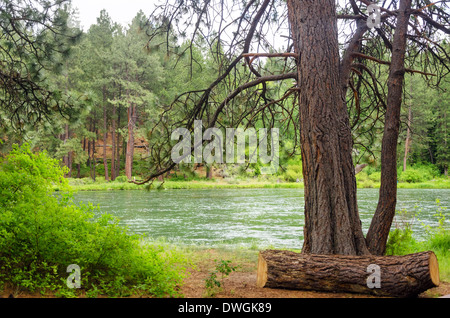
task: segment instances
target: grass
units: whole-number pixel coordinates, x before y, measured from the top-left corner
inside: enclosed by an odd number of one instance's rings
[[[444,176],[440,176],[429,180],[418,182],[412,182],[402,181],[400,177],[396,187],[403,189],[450,189],[450,178]],[[356,175],[357,187],[360,188],[380,188],[380,173],[378,172],[373,173],[369,174],[364,171]]]
[[[164,182],[156,181],[151,186],[151,190],[170,189],[237,189],[276,188],[289,188],[304,189],[304,182],[287,182],[269,181],[250,179],[231,179],[226,179],[174,181],[168,180]],[[120,182],[118,181],[106,182],[103,177],[98,177],[95,182],[89,178],[75,179],[73,178],[69,179],[69,183],[75,190],[82,191],[96,191],[119,190],[141,190],[148,189],[148,185],[138,185],[125,181]],[[415,183],[401,182],[398,183],[398,188],[407,189],[450,189],[450,178],[437,178],[429,181]],[[357,188],[380,188],[380,182],[375,179],[371,179],[363,172],[357,175]],[[55,186],[55,190],[58,190],[58,186]]]
[[[175,181],[168,180],[164,182],[156,181],[151,185],[151,189],[221,189],[264,188],[302,188],[305,186],[300,182],[283,182],[257,181],[251,179],[245,180],[227,179],[219,180],[208,180]],[[95,191],[118,190],[139,190],[148,189],[148,186],[144,185],[138,185],[126,181],[122,182],[115,181],[109,182],[105,181],[103,177],[98,177],[95,182],[89,178],[76,179],[72,178],[68,180],[73,189],[81,191]],[[54,190],[58,190],[58,186],[56,185]]]

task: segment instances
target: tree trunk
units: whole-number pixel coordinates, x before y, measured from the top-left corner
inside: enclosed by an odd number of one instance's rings
[[[394,36],[393,45],[392,56],[389,73],[388,86],[387,107],[385,117],[385,124],[382,142],[381,163],[381,178],[380,193],[377,208],[369,228],[366,240],[370,252],[375,255],[380,255],[384,254],[390,229],[395,213],[397,194],[397,145],[399,133],[400,117],[400,112],[402,100],[402,93],[405,69],[404,66],[404,60],[406,49],[406,37],[411,5],[411,0],[401,0],[397,20],[397,24]]]
[[[448,177],[448,164],[449,160],[448,151],[448,144],[447,139],[448,134],[447,125],[447,111],[444,107],[443,115],[443,119],[442,123],[443,127],[444,142],[444,146],[443,149],[445,149],[445,161],[443,169],[444,169],[444,175]],[[441,100],[443,99],[441,98],[440,98]]]
[[[339,69],[340,68],[335,0],[288,0],[289,19],[295,50],[299,55],[298,64],[298,77],[301,149],[305,190],[305,213],[304,242],[302,250],[303,253],[362,255],[368,253],[362,230],[357,208],[355,171],[351,156],[352,144],[348,114],[341,97]]]
[[[409,150],[409,148],[411,140],[411,135],[410,128],[412,120],[412,100],[411,98],[410,104],[408,108],[408,112],[407,129],[407,133],[405,143],[405,149],[403,161],[403,171],[406,171],[407,165],[407,158]],[[412,90],[412,84],[411,86],[411,92]]]
[[[116,177],[116,167],[115,169],[116,161],[116,107],[117,106],[113,105],[112,114],[112,120],[111,118],[112,124],[112,130],[111,134],[112,138],[112,147],[111,166],[111,180],[114,181]]]
[[[120,175],[120,137],[120,133],[117,133],[116,152],[117,150],[116,157],[116,163],[115,168],[116,166],[116,171],[115,175],[116,177]],[[120,104],[118,108],[118,113],[117,126],[120,127],[121,115],[121,109]]]
[[[212,165],[206,164],[206,178],[208,179],[212,179]]]
[[[68,177],[70,178],[72,177],[72,173],[73,157],[73,153],[71,150],[68,154],[68,164],[69,170]]]
[[[87,146],[88,157],[87,162],[87,164],[90,168],[91,166],[91,139],[88,139]],[[92,132],[92,127],[93,123],[92,118],[89,118],[89,132]]]
[[[63,160],[64,164],[69,170],[64,176],[65,177],[71,177],[72,167],[72,158],[73,154],[72,152],[68,152],[67,155],[63,156]],[[70,139],[70,135],[69,128],[68,124],[65,124],[64,129],[64,133],[62,137],[63,142],[64,144]]]
[[[136,107],[133,102],[129,107],[128,110],[128,138],[125,162],[125,172],[128,179],[131,180],[132,176],[132,171],[134,152],[134,132],[136,116],[135,114],[136,110]]]
[[[103,160],[105,175],[105,181],[109,181],[108,171],[107,154],[107,149],[106,151],[107,145],[108,130],[107,123],[107,117],[106,96],[106,88],[107,87],[103,86],[103,128],[104,132],[103,137]]]
[[[439,272],[437,258],[432,251],[400,256],[354,256],[301,254],[288,251],[267,250],[259,253],[257,276],[257,287],[294,289],[333,292],[346,292],[370,294],[380,296],[409,297],[415,296],[431,288],[439,285]]]
[[[92,150],[91,169],[91,177],[95,182],[96,178],[96,160],[95,156],[96,148],[96,141],[97,137],[96,130],[96,119],[94,116],[93,125],[93,132],[95,133],[95,137],[92,141]]]

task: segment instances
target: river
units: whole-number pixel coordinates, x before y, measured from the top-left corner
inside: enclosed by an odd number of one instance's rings
[[[152,238],[164,238],[171,242],[187,244],[196,244],[213,247],[226,245],[265,248],[300,248],[303,239],[304,211],[303,189],[279,189],[199,189],[148,191],[131,190],[127,191],[91,191],[75,193],[75,202],[91,202],[95,205],[99,205],[100,211],[109,213],[119,218],[121,224],[127,226],[133,232],[147,235]],[[406,222],[411,224],[415,238],[422,239],[426,236],[425,225],[435,227],[439,224],[436,214],[438,207],[436,200],[440,200],[440,206],[446,208],[440,210],[446,217],[445,228],[450,230],[450,189],[398,189],[397,209],[407,211],[396,216],[393,226],[401,226]],[[378,189],[358,189],[359,211],[364,233],[366,233],[378,199]]]

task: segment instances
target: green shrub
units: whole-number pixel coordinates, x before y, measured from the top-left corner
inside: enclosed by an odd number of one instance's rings
[[[30,291],[50,292],[62,296],[75,296],[84,291],[88,297],[103,294],[114,296],[124,296],[134,293],[142,293],[156,296],[177,295],[177,286],[182,283],[184,269],[181,255],[170,253],[160,247],[144,244],[141,237],[128,233],[127,229],[118,225],[118,220],[107,214],[102,214],[90,204],[77,206],[73,202],[70,188],[58,161],[52,159],[44,152],[34,154],[28,144],[19,148],[16,144],[11,152],[0,164],[0,286],[7,285]],[[68,288],[65,281],[69,275],[66,271],[69,264],[77,264],[81,270],[81,290]],[[53,193],[54,184],[58,185],[60,192]]]
[[[284,178],[285,180],[291,182],[295,182],[298,178],[300,181],[303,177],[302,172],[302,166],[300,165],[289,165],[285,173]]]
[[[219,261],[215,260],[216,264],[215,271],[211,272],[209,277],[205,281],[206,292],[206,296],[213,296],[219,291],[223,290],[224,286],[224,279],[228,276],[233,272],[237,270],[238,266],[232,266],[230,260],[221,260]],[[218,278],[217,274],[220,274],[220,281]]]
[[[373,181],[367,173],[363,171],[359,172],[361,173],[356,174],[357,187],[360,188],[373,188],[379,186],[379,180],[375,181]]]
[[[123,183],[128,181],[128,178],[125,176],[120,176],[116,177],[114,181],[119,183]]]
[[[362,171],[357,174],[356,175],[356,181],[363,181],[368,179],[368,174],[364,171]]]
[[[376,172],[371,173],[368,177],[371,181],[378,182],[380,182],[381,176],[381,172],[376,171]]]
[[[433,165],[416,165],[412,167],[408,167],[405,171],[399,169],[398,174],[398,180],[402,182],[415,183],[428,181],[440,175],[439,171],[437,167]]]
[[[426,180],[426,178],[422,175],[416,174],[418,173],[414,170],[410,169],[410,170],[403,171],[398,177],[399,181],[404,182],[413,183],[422,182]]]
[[[389,233],[388,241],[386,247],[386,255],[403,255],[408,254],[413,252],[418,242],[413,238],[412,232],[410,228],[401,229],[397,228]]]

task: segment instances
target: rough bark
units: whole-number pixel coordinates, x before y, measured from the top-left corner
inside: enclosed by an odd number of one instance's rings
[[[410,14],[411,0],[401,0],[397,18],[397,24],[394,36],[391,62],[389,72],[388,86],[387,107],[385,117],[385,122],[381,153],[381,180],[378,205],[368,231],[366,239],[369,250],[372,254],[379,255],[384,254],[390,229],[395,213],[397,194],[397,145],[399,133],[400,119],[400,115],[405,68],[404,63],[408,22]]]
[[[409,149],[411,141],[410,133],[410,129],[412,118],[412,112],[411,105],[409,105],[408,114],[407,129],[407,133],[405,143],[405,148],[403,162],[403,171],[406,171],[407,165],[407,159],[409,151]]]
[[[351,156],[352,144],[348,115],[341,96],[339,68],[340,68],[335,1],[331,0],[289,0],[288,5],[289,20],[294,42],[295,51],[298,55],[298,80],[300,116],[300,131],[303,172],[305,187],[305,213],[304,244],[302,249],[303,253],[360,255],[368,253],[362,231],[356,203],[356,184],[354,167]]]
[[[331,292],[345,292],[369,294],[380,296],[407,297],[415,296],[431,288],[439,285],[439,274],[437,258],[434,253],[430,251],[401,256],[358,256],[301,254],[289,251],[267,250],[259,253],[257,276],[257,287],[309,290]],[[373,265],[378,266],[378,274],[374,269]]]

